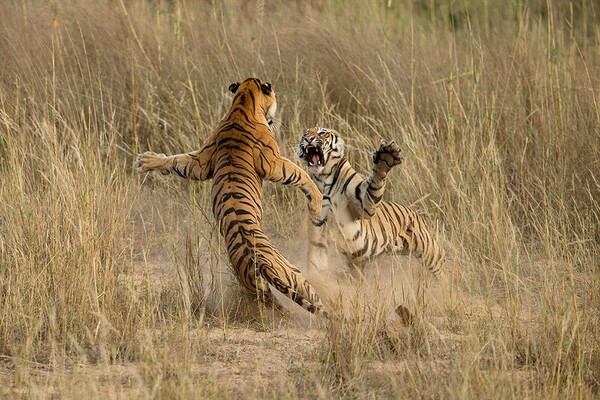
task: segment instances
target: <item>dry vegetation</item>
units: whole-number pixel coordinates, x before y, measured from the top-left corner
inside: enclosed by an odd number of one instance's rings
[[[509,1],[439,0],[244,2],[105,0],[30,2],[13,0],[0,2],[0,395],[8,397],[331,398],[592,398],[600,396],[600,11],[594,0]],[[370,154],[381,138],[395,138],[404,150],[405,161],[392,175],[386,198],[409,204],[427,215],[452,253],[448,287],[435,282],[415,296],[421,278],[419,264],[393,257],[367,267],[365,281],[332,273],[312,277],[336,314],[330,323],[319,322],[292,307],[288,316],[253,308],[231,279],[207,201],[209,186],[161,176],[139,176],[132,171],[133,155],[149,149],[169,153],[196,149],[229,107],[228,83],[254,75],[272,81],[281,105],[277,133],[283,153],[293,159],[301,129],[319,124],[344,132],[356,167],[367,172]],[[305,219],[305,202],[298,190],[265,185],[266,228],[282,251],[303,268],[305,246],[295,227]],[[414,328],[384,330],[389,307],[402,301],[417,310]]]

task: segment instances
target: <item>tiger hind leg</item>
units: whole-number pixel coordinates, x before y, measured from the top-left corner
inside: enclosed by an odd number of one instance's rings
[[[424,232],[418,234],[409,229],[407,231],[399,235],[393,248],[392,252],[403,255],[408,255],[412,254],[422,259],[424,266],[428,268],[432,275],[438,277],[442,273],[445,260],[445,250],[432,238],[428,232]]]
[[[287,314],[287,311],[274,296],[270,287],[266,279],[264,279],[260,274],[254,274],[246,283],[242,282],[248,291],[250,296],[256,300],[258,304],[267,308],[271,308],[276,311],[282,314]]]
[[[267,282],[275,287],[280,292],[308,311],[316,315],[327,318],[328,314],[323,305],[317,292],[303,276],[298,269],[293,266],[282,256],[276,253],[273,262],[264,256],[259,257],[257,268]]]

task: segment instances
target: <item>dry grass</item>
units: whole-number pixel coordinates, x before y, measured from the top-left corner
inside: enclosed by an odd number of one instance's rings
[[[422,397],[465,398],[595,398],[600,390],[600,8],[594,0],[510,2],[436,0],[268,2],[115,1],[31,2],[25,0],[0,3],[0,301],[0,392],[5,397],[342,398]],[[371,153],[381,138],[395,138],[404,150],[405,162],[392,175],[386,198],[411,205],[429,217],[452,252],[447,286],[437,283],[422,291],[419,264],[391,256],[366,268],[366,281],[329,272],[311,277],[337,313],[330,323],[318,322],[292,307],[288,317],[259,309],[232,283],[208,203],[209,187],[172,178],[138,176],[132,172],[133,154],[149,149],[169,153],[197,149],[230,105],[227,84],[253,75],[272,81],[281,107],[277,131],[282,152],[293,159],[301,129],[316,125],[333,127],[344,134],[357,169],[367,172]],[[302,268],[305,250],[294,225],[303,223],[304,200],[297,190],[265,185],[265,227],[285,254]],[[394,330],[387,316],[392,306],[402,302],[416,309],[414,328]]]

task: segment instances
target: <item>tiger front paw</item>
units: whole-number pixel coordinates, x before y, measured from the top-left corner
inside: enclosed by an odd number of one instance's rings
[[[143,173],[158,170],[164,175],[169,174],[169,170],[163,169],[167,156],[164,154],[159,154],[149,151],[142,154],[138,154],[134,163],[134,167],[138,173]]]
[[[388,171],[395,166],[401,164],[403,160],[400,147],[393,140],[389,142],[382,141],[379,149],[374,153],[373,157],[373,161],[376,167],[382,168],[387,171]]]
[[[309,201],[308,205],[311,221],[320,220],[320,216],[321,212],[323,197],[320,192],[316,192],[309,197]]]

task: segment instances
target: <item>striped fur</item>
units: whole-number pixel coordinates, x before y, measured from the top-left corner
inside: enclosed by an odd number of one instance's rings
[[[299,157],[307,166],[311,177],[323,194],[323,203],[319,220],[312,224],[309,235],[309,248],[308,261],[310,269],[318,268],[326,262],[327,241],[333,239],[334,245],[344,254],[351,265],[355,265],[386,252],[405,254],[412,253],[423,258],[423,262],[434,275],[441,273],[445,258],[445,251],[433,238],[423,218],[409,208],[399,204],[382,201],[388,172],[396,165],[401,164],[400,148],[393,142],[382,142],[381,147],[374,153],[372,174],[366,180],[354,170],[344,155],[344,142],[336,131],[324,128],[312,128],[304,131],[299,147]],[[332,230],[332,235],[326,235],[327,230]]]
[[[174,173],[181,177],[202,181],[213,179],[211,194],[214,218],[218,221],[220,232],[225,239],[232,267],[240,283],[264,302],[268,304],[275,302],[269,284],[309,311],[318,315],[327,316],[318,294],[297,269],[279,252],[274,248],[261,228],[262,209],[261,200],[263,180],[299,187],[309,200],[309,210],[314,220],[318,219],[322,196],[318,189],[302,169],[281,156],[269,126],[276,110],[276,100],[270,84],[251,77],[241,84],[235,83],[228,88],[235,94],[232,107],[200,150],[188,153],[168,156],[147,152],[138,156],[134,166],[139,172],[158,171],[164,174]]]

